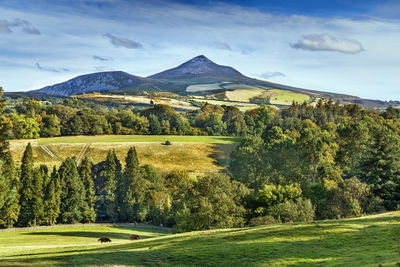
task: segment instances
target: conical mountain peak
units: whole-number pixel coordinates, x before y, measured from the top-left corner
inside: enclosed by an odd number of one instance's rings
[[[231,67],[219,65],[210,60],[204,55],[199,55],[182,64],[175,68],[171,69],[149,76],[149,78],[162,79],[176,79],[199,78],[237,78],[242,76],[241,73]]]

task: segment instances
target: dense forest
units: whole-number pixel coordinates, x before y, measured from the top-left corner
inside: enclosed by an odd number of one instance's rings
[[[140,110],[128,107],[110,108],[74,99],[67,99],[57,103],[29,100],[10,100],[6,108],[5,101],[1,101],[0,156],[0,227],[43,225],[59,223],[114,222],[143,222],[171,226],[177,231],[184,231],[322,219],[350,217],[387,210],[400,209],[400,109],[391,108],[381,113],[362,109],[357,105],[344,105],[327,100],[320,100],[316,106],[296,103],[282,110],[266,106],[242,112],[234,107],[204,104],[198,111],[177,113],[170,106],[156,105]],[[31,145],[26,146],[21,166],[16,166],[8,150],[8,139],[68,135],[92,135],[97,134],[167,134],[194,135],[228,135],[243,136],[242,141],[231,154],[230,164],[225,173],[211,173],[192,178],[185,170],[175,171],[162,177],[152,165],[140,165],[134,146],[130,149],[122,165],[114,151],[110,151],[104,161],[94,165],[87,157],[78,163],[75,158],[68,158],[57,169],[46,166],[34,167]]]

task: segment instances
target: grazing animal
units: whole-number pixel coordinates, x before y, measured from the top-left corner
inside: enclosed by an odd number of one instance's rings
[[[100,243],[108,242],[112,242],[111,239],[107,238],[106,238],[102,237],[104,238],[99,238],[98,241],[102,242]]]
[[[130,240],[139,240],[140,239],[139,235],[132,235],[130,238]]]

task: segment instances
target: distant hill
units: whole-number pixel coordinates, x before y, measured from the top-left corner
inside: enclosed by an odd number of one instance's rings
[[[102,72],[84,75],[82,75],[64,82],[50,86],[45,87],[39,90],[35,90],[35,92],[44,93],[67,96],[97,91],[98,92],[107,91],[124,88],[134,88],[143,84],[148,83],[146,78],[136,76],[120,71],[114,71],[110,72]]]

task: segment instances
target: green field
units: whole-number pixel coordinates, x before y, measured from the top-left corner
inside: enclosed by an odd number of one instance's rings
[[[261,95],[265,92],[265,90],[260,88],[252,87],[247,87],[243,88],[239,88],[232,91],[226,91],[225,93],[228,99],[232,101],[250,102],[250,99]]]
[[[186,91],[189,92],[198,92],[203,91],[216,90],[220,90],[224,88],[220,86],[223,83],[213,83],[211,84],[201,84],[191,85],[186,88]]]
[[[299,103],[303,103],[305,101],[309,101],[311,96],[307,95],[298,93],[291,92],[291,91],[275,89],[270,89],[270,91],[274,93],[271,97],[271,101],[270,99],[271,104],[282,105],[291,105],[293,101],[295,101]]]
[[[166,174],[172,171],[185,169],[190,173],[194,175],[202,174],[208,172],[218,172],[225,169],[229,161],[229,155],[241,138],[218,136],[164,136],[142,135],[105,135],[103,136],[76,136],[66,137],[44,138],[32,140],[11,140],[10,145],[10,150],[16,163],[20,163],[25,148],[28,142],[32,143],[35,165],[45,164],[49,166],[60,165],[62,160],[74,156],[81,158],[86,155],[95,163],[105,160],[108,151],[113,149],[123,165],[127,154],[130,147],[135,146],[137,150],[139,160],[141,164],[153,164],[161,174]],[[162,145],[167,140],[173,143],[170,146]],[[45,150],[49,150],[53,155],[51,155]]]
[[[235,229],[228,229],[174,234],[152,230],[111,226],[63,228],[6,232],[0,232],[0,266],[71,266],[76,265],[95,266],[234,266],[397,266],[400,262],[400,211],[354,219],[325,221],[309,223],[295,223]],[[101,244],[96,241],[100,237],[109,237],[113,241],[109,244]],[[139,234],[143,239],[136,241],[128,241],[130,234]]]

